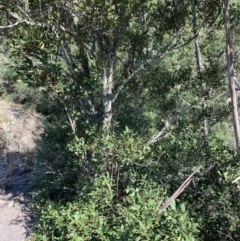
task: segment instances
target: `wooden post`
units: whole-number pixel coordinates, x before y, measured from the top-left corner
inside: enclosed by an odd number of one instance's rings
[[[224,0],[224,17],[225,21],[226,41],[226,48],[227,66],[229,82],[229,85],[231,97],[231,101],[233,118],[234,129],[236,142],[238,156],[240,159],[240,133],[239,122],[237,104],[237,100],[235,87],[234,74],[233,58],[230,31],[229,11],[229,5],[228,0]]]

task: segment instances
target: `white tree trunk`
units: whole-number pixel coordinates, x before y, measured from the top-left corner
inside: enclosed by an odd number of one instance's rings
[[[109,68],[107,71],[105,67],[102,71],[103,90],[103,99],[102,97],[103,105],[103,112],[104,110],[103,119],[103,129],[108,132],[109,132],[111,126],[112,116],[112,98],[113,80],[114,62],[114,57],[111,56],[110,59]]]
[[[240,131],[238,113],[237,104],[237,100],[235,87],[234,72],[233,59],[232,48],[230,32],[229,9],[228,11],[229,6],[228,1],[229,0],[225,0],[224,3],[224,17],[225,21],[226,41],[226,45],[227,65],[228,75],[229,81],[229,85],[231,97],[231,101],[233,118],[234,129],[236,142],[238,156],[240,159]]]

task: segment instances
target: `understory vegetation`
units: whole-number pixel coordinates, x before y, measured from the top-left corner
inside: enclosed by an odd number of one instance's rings
[[[31,229],[33,241],[66,240],[80,241],[151,240],[207,241],[240,240],[240,182],[231,182],[240,175],[240,163],[236,151],[228,86],[225,49],[226,45],[222,2],[215,0],[184,0],[180,1],[160,0],[108,0],[104,1],[94,0],[30,0],[6,1],[0,0],[0,32],[2,67],[0,86],[1,98],[24,104],[33,111],[43,113],[45,120],[44,130],[36,144],[30,163],[36,170],[36,186],[29,208],[36,220]],[[230,1],[230,15],[236,77],[240,71],[239,56],[240,4],[236,1]]]

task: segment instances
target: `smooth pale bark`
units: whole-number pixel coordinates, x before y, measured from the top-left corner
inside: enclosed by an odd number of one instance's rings
[[[113,82],[114,72],[115,62],[115,58],[118,42],[118,38],[120,38],[120,34],[119,31],[116,31],[115,35],[112,42],[111,46],[107,47],[110,49],[110,55],[109,53],[107,68],[105,66],[102,70],[102,80],[103,88],[102,92],[103,96],[102,95],[103,113],[103,130],[108,132],[109,134],[112,120],[112,105],[113,101],[112,100],[113,88],[114,84]],[[104,50],[100,55],[104,56]]]
[[[238,156],[240,159],[240,133],[239,122],[237,104],[237,100],[235,87],[234,74],[233,57],[231,40],[230,31],[229,11],[229,5],[228,0],[224,0],[224,17],[225,21],[226,41],[226,46],[227,66],[230,92],[231,96],[231,100],[233,119],[234,128],[236,143]]]
[[[104,114],[103,119],[103,129],[109,131],[111,125],[112,115],[112,97],[113,79],[113,69],[111,68],[109,72],[110,72],[108,76],[106,69],[103,69],[102,72],[103,90],[103,95],[102,99],[103,105]]]

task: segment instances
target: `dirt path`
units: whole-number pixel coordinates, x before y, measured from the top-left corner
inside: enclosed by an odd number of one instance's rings
[[[22,203],[26,203],[23,198],[33,187],[32,181],[34,176],[34,172],[32,168],[30,168],[26,162],[30,159],[31,161],[31,153],[35,146],[35,140],[41,132],[43,127],[42,122],[42,117],[36,113],[32,113],[24,109],[23,106],[8,102],[0,101],[0,241],[21,241],[26,240],[26,223],[30,220],[24,208],[24,204],[20,204],[19,199]]]
[[[6,195],[0,195],[0,240],[3,241],[21,241],[26,240],[26,236],[25,221],[27,217],[24,213],[22,209],[23,209],[23,206],[15,202],[10,195],[4,194]]]
[[[25,188],[31,186],[25,182],[28,180],[30,173],[23,174],[23,169],[20,167],[15,168],[12,172],[9,172],[8,166],[4,164],[3,160],[0,159],[0,183],[2,188],[0,188],[0,241],[21,241],[26,240],[27,234],[26,229],[27,231],[27,223],[30,219],[25,209],[23,194],[22,190],[27,190],[21,187],[26,183]],[[18,171],[22,169],[22,172]]]
[[[19,166],[10,171],[8,164],[6,163],[4,159],[0,159],[0,186],[1,184],[0,193],[0,241],[21,241],[26,240],[27,234],[26,230],[28,220],[30,220],[26,211],[24,211],[25,209],[23,194],[31,185],[27,181],[31,177],[31,173],[26,171],[28,169]]]

